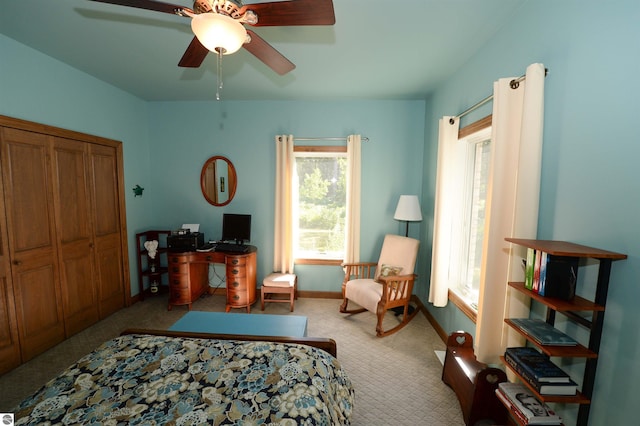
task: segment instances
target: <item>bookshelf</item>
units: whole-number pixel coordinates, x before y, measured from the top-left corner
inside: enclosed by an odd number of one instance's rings
[[[509,318],[505,318],[506,323],[544,353],[552,357],[579,358],[585,359],[585,366],[582,379],[582,384],[577,394],[572,396],[541,395],[530,385],[502,358],[506,366],[543,402],[571,404],[579,404],[576,425],[587,426],[593,392],[607,297],[612,261],[627,259],[627,255],[563,241],[505,238],[509,242],[523,247],[541,251],[551,255],[579,258],[579,267],[584,265],[584,259],[592,259],[598,262],[598,272],[594,296],[592,300],[577,295],[570,300],[541,296],[535,292],[526,288],[523,282],[508,282],[509,287],[528,296],[533,303],[539,303],[546,307],[546,322],[554,326],[557,312],[589,330],[589,341],[587,345],[567,346],[552,346],[539,344],[514,324]]]
[[[138,233],[136,235],[137,263],[138,273],[139,295],[140,301],[143,301],[145,296],[145,284],[151,294],[151,285],[154,281],[158,286],[158,291],[162,290],[163,284],[166,289],[169,281],[163,283],[163,276],[168,275],[167,242],[167,236],[171,235],[171,231],[167,230],[149,230],[144,232]],[[159,242],[156,258],[151,259],[144,245],[145,241],[155,240]]]

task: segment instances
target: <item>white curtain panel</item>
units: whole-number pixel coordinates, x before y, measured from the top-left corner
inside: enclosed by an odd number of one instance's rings
[[[275,137],[276,147],[275,211],[274,232],[274,251],[273,272],[294,273],[293,239],[292,194],[292,181],[294,174],[294,157],[293,153],[294,141],[293,135],[279,135]]]
[[[355,134],[347,136],[347,159],[348,163],[347,190],[347,215],[348,221],[345,234],[346,242],[345,262],[355,262],[359,261],[360,253],[360,235],[361,189],[361,135]]]
[[[455,118],[446,116],[439,120],[439,133],[436,184],[432,260],[432,265],[429,296],[429,302],[438,307],[445,307],[448,301],[449,278],[449,268],[451,253],[451,245],[453,229],[454,206],[450,199],[446,201],[447,195],[456,194],[455,181],[456,171],[462,166],[457,160],[457,146],[459,127],[459,122],[457,118],[452,125],[449,120]]]
[[[524,273],[521,261],[524,254],[512,255],[512,247],[504,237],[536,238],[537,232],[542,146],[545,70],[543,64],[532,64],[527,68],[526,77],[515,90],[510,87],[511,77],[494,82],[490,184],[487,200],[488,209],[485,220],[485,236],[480,284],[479,308],[476,326],[475,351],[479,361],[496,364],[511,340],[504,321],[505,316],[514,317],[528,316],[528,307],[524,298],[508,291],[507,281],[522,280]]]

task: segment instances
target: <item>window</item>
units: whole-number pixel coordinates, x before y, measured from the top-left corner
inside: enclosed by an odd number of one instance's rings
[[[451,281],[450,290],[455,294],[452,300],[457,304],[461,303],[472,309],[473,313],[477,313],[485,226],[485,209],[486,205],[491,153],[491,127],[485,127],[478,131],[472,125],[467,128],[462,129],[458,140],[460,165],[459,176],[461,189],[457,203],[458,207],[453,220],[453,227],[455,231],[452,236],[450,273]]]
[[[340,263],[344,257],[345,251],[345,234],[347,195],[346,187],[347,165],[347,155],[345,147],[294,147],[295,170],[292,190],[293,200],[293,247],[296,263]]]

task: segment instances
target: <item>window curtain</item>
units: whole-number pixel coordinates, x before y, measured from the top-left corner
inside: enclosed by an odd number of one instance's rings
[[[355,262],[359,261],[360,253],[360,216],[361,204],[360,200],[361,188],[361,135],[356,134],[347,136],[347,159],[348,163],[347,188],[347,202],[345,238],[346,238],[345,250],[345,262]]]
[[[475,351],[478,361],[496,364],[507,346],[517,339],[507,328],[503,320],[507,317],[521,317],[528,316],[529,307],[524,296],[508,290],[507,282],[514,280],[523,281],[524,271],[521,261],[524,257],[524,249],[512,247],[504,237],[536,238],[537,233],[542,147],[545,70],[543,64],[532,64],[527,68],[526,77],[515,89],[510,87],[511,79],[501,79],[494,83],[492,128],[492,145],[490,177],[490,186],[487,198],[488,209],[485,220],[485,236],[480,284],[479,308],[476,326]],[[523,252],[512,253],[516,249]]]
[[[292,182],[294,174],[294,157],[293,153],[294,141],[293,135],[279,135],[275,137],[276,147],[275,210],[274,231],[274,253],[273,272],[293,273],[294,266],[293,247],[293,230],[292,226],[293,220],[293,210],[292,206],[293,198],[292,193],[293,187]]]
[[[524,295],[508,290],[507,281],[522,280],[524,275],[521,259],[525,257],[524,249],[507,243],[504,237],[537,238],[537,229],[541,166],[545,69],[542,64],[532,64],[527,69],[525,77],[514,90],[510,85],[514,78],[501,79],[494,83],[491,164],[485,221],[485,231],[475,343],[477,360],[487,363],[496,363],[508,345],[521,345],[520,337],[506,329],[504,317],[523,317],[528,315],[529,306]],[[459,180],[464,164],[458,144],[459,120],[444,116],[439,123],[439,131],[431,279],[428,301],[438,307],[446,306],[448,299],[449,281],[455,278],[450,267],[450,259],[455,257],[453,244],[458,232],[453,223],[457,206],[457,197],[448,196],[460,192]],[[512,256],[512,250],[520,250]]]
[[[455,178],[461,165],[457,160],[459,120],[455,119],[453,125],[449,121],[454,117],[443,117],[439,122],[439,132],[437,166],[435,202],[434,219],[434,228],[432,254],[432,264],[429,297],[428,301],[438,307],[445,307],[448,301],[449,277],[449,268],[451,249],[452,234],[454,230],[452,226],[455,208],[452,200],[446,198],[448,194],[456,194]]]

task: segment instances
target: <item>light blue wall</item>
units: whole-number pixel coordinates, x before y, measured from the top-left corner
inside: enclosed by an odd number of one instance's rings
[[[151,177],[143,186],[150,189],[145,195],[151,197],[157,222],[172,230],[184,223],[200,223],[207,239],[220,239],[223,212],[252,214],[252,243],[258,247],[258,280],[273,270],[273,245],[275,158],[275,134],[291,134],[301,137],[342,137],[356,132],[370,139],[362,146],[362,259],[374,260],[378,255],[384,233],[402,233],[405,229],[392,218],[400,194],[420,194],[425,105],[425,101],[277,102],[221,102],[154,103],[150,105]],[[238,176],[238,187],[234,200],[226,207],[212,207],[201,196],[199,182],[201,168],[207,158],[220,154],[230,159],[236,168]],[[342,269],[336,266],[300,266],[296,267],[300,290],[341,291]],[[418,236],[418,225],[409,229]]]
[[[132,287],[137,290],[137,280],[134,239],[136,230],[146,226],[146,212],[151,211],[149,199],[134,198],[132,189],[138,182],[146,181],[149,174],[149,160],[147,103],[120,90],[10,39],[0,34],[0,114],[13,117],[117,140],[123,142],[125,192],[129,235],[129,253]]]
[[[423,195],[426,210],[432,211],[437,119],[444,115],[455,115],[491,93],[493,80],[503,77],[522,75],[529,63],[542,62],[550,71],[545,83],[545,124],[538,238],[566,240],[628,254],[629,259],[614,263],[590,421],[590,425],[637,424],[637,396],[640,392],[640,350],[638,336],[640,317],[637,313],[640,290],[638,279],[640,275],[640,228],[637,224],[640,210],[640,178],[637,116],[640,105],[640,57],[635,46],[640,38],[640,5],[637,1],[588,2],[574,1],[531,1],[468,63],[433,94],[427,105],[425,160]],[[452,308],[429,308],[447,332],[472,326]],[[562,413],[571,422],[575,410],[566,409]],[[490,114],[490,109],[480,112],[470,119]],[[423,229],[423,237],[430,238],[430,229]]]

